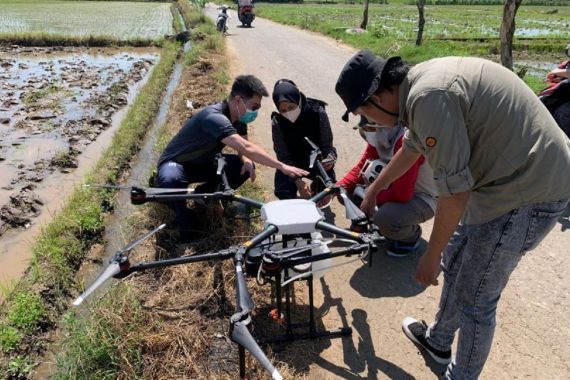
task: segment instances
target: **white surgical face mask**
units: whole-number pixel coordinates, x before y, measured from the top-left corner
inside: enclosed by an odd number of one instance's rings
[[[395,139],[399,133],[401,127],[389,127],[377,124],[373,124],[376,128],[374,132],[363,131],[364,136],[367,142],[371,145],[377,148],[378,151],[385,149],[390,149],[393,145],[395,143]]]
[[[375,147],[376,147],[376,132],[363,132],[364,137],[365,139],[368,143],[369,144]]]
[[[301,112],[300,107],[298,107],[290,111],[282,113],[283,118],[284,117],[292,123],[293,123],[297,120],[300,115]]]

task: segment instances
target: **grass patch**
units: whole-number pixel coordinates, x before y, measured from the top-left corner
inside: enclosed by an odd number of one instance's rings
[[[35,294],[28,292],[23,292],[15,295],[12,299],[11,306],[7,316],[8,323],[19,330],[25,332],[30,332],[36,326],[43,316],[45,312],[45,308],[40,298]]]
[[[17,347],[20,342],[22,338],[22,334],[15,328],[4,323],[0,323],[0,351],[7,353],[13,350]]]
[[[63,355],[58,356],[57,363],[59,371],[52,379],[82,379],[93,378],[97,379],[136,378],[141,376],[142,372],[140,367],[142,352],[145,347],[141,344],[142,338],[150,332],[153,326],[152,321],[146,320],[141,305],[134,297],[127,286],[117,286],[110,290],[107,296],[89,310],[89,318],[82,318],[69,313],[64,319],[64,330],[68,333],[62,348]]]

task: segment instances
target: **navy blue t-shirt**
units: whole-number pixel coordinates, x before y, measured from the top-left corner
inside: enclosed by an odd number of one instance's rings
[[[208,106],[198,113],[187,120],[176,136],[172,139],[158,160],[158,166],[168,161],[172,161],[182,164],[207,164],[212,163],[216,154],[221,152],[224,146],[221,140],[233,134],[237,133],[243,136],[247,136],[247,125],[241,122],[231,123],[229,109],[226,101]]]

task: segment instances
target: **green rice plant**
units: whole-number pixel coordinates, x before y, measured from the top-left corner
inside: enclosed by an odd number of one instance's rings
[[[336,4],[277,5],[261,3],[256,8],[257,15],[282,23],[295,25],[331,36],[357,47],[372,47],[374,51],[383,54],[385,48],[400,49],[408,45],[414,45],[417,31],[418,12],[415,5],[390,2],[390,4],[370,4],[369,23],[368,30],[360,33],[346,33],[360,26],[362,14],[362,5]],[[427,46],[438,40],[446,42],[465,42],[469,50],[476,49],[476,43],[493,40],[498,41],[502,7],[482,5],[457,5],[453,6],[431,6],[426,9],[426,21],[423,46]],[[515,44],[521,38],[527,38],[528,49],[532,51],[534,45],[542,43],[556,46],[562,40],[570,38],[570,31],[567,27],[567,21],[570,17],[570,7],[560,7],[557,13],[547,13],[552,7],[526,7],[522,5],[517,15],[517,27],[515,31]],[[450,44],[450,48],[459,47],[459,44]]]
[[[172,34],[172,16],[170,12],[170,4],[165,3],[103,2],[77,1],[19,1],[3,0],[2,5],[2,11],[0,15],[0,33],[43,33],[59,35],[84,37],[106,35],[121,40],[127,40],[133,38],[153,39],[162,37],[166,34]]]
[[[58,34],[54,34],[42,32],[27,32],[23,33],[8,32],[4,33],[0,33],[0,43],[7,43],[25,46],[43,47],[44,46],[79,46],[94,47],[117,46],[132,46],[136,47],[155,46],[162,46],[163,37],[157,38],[140,38],[136,37],[121,39],[111,36],[100,35],[96,36],[77,36]]]

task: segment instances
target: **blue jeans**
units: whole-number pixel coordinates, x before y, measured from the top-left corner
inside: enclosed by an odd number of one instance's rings
[[[496,310],[498,302],[511,274],[524,254],[537,246],[554,226],[568,205],[567,201],[539,203],[523,206],[486,223],[474,225],[460,225],[454,234],[444,252],[441,266],[444,274],[444,282],[438,310],[435,320],[428,329],[426,337],[431,346],[440,350],[451,350],[455,332],[459,329],[457,351],[453,360],[446,369],[444,379],[477,379],[481,372],[491,349],[496,322]]]

